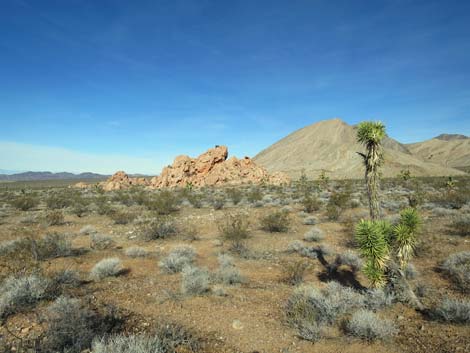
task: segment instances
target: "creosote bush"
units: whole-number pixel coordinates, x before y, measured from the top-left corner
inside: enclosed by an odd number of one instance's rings
[[[184,245],[180,245],[173,248],[173,250],[169,253],[167,257],[160,261],[159,265],[161,269],[165,272],[170,273],[174,273],[181,272],[185,266],[190,265],[195,261],[196,253],[193,247]]]
[[[105,258],[97,263],[91,270],[90,277],[95,280],[101,280],[107,277],[113,277],[117,276],[122,273],[123,269],[122,261],[118,258]]]
[[[223,239],[232,243],[232,247],[236,248],[242,246],[243,242],[249,237],[249,222],[246,215],[239,213],[227,213],[218,223],[218,228],[221,235]]]
[[[236,188],[230,188],[226,190],[227,197],[228,196],[234,205],[238,205],[243,198],[243,194],[242,191]]]
[[[65,220],[64,213],[60,210],[52,210],[48,212],[47,211],[45,218],[47,225],[51,226],[55,226],[64,224]]]
[[[283,266],[281,279],[284,282],[291,285],[297,285],[303,282],[304,277],[306,272],[310,267],[309,263],[305,261],[300,260],[296,261],[288,262]]]
[[[178,228],[173,218],[169,216],[159,216],[152,218],[145,222],[139,227],[138,231],[143,239],[148,241],[160,239],[164,239],[177,234],[178,232]]]
[[[12,206],[18,209],[23,211],[27,211],[32,209],[38,206],[40,202],[36,195],[30,194],[24,194],[22,195],[14,198],[10,203]]]
[[[274,211],[269,213],[263,217],[262,217],[260,221],[261,225],[261,229],[271,233],[278,232],[287,232],[290,226],[291,220],[289,212],[281,210],[279,211]]]
[[[356,337],[369,341],[380,339],[386,339],[395,335],[398,331],[394,324],[390,320],[381,319],[378,315],[371,311],[362,309],[355,312],[347,324],[346,329],[349,334]]]
[[[109,217],[113,220],[115,224],[124,225],[131,223],[136,219],[137,215],[136,213],[126,209],[122,209],[118,208],[120,209],[113,209],[113,211],[109,213]]]
[[[154,211],[160,215],[168,215],[178,210],[178,205],[180,201],[176,194],[171,191],[167,190],[163,190],[158,193],[151,196],[149,198],[145,204],[149,210]]]

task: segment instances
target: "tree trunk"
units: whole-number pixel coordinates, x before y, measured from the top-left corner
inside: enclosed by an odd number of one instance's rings
[[[365,161],[366,167],[365,176],[367,188],[369,204],[370,212],[370,216],[372,220],[378,220],[380,217],[380,205],[378,191],[379,193],[379,173],[378,168],[380,164],[381,160],[379,146],[373,145],[368,148],[368,153]]]
[[[420,311],[424,311],[425,309],[424,305],[421,302],[412,289],[408,281],[407,281],[404,273],[396,263],[392,261],[389,266],[387,270],[387,277],[388,281],[387,286],[389,291],[394,294],[399,301],[407,303],[415,309]]]

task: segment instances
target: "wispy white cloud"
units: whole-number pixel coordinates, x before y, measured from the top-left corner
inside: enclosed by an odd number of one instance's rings
[[[109,154],[91,154],[62,148],[19,143],[4,141],[0,141],[0,168],[11,170],[49,171],[56,172],[66,171],[71,172],[93,172],[106,174],[110,174],[118,170],[123,170],[129,173],[138,173],[154,175],[159,173],[164,164],[161,160],[156,160],[149,158],[134,157],[129,155]]]

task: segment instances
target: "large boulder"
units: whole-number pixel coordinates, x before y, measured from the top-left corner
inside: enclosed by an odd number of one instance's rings
[[[127,175],[124,171],[119,171],[114,174],[108,179],[100,184],[102,186],[103,190],[108,191],[126,189],[132,186],[139,185],[144,186],[148,186],[149,184],[148,180],[144,178],[132,178]]]

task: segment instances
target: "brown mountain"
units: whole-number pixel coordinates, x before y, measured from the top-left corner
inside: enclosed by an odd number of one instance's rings
[[[292,178],[297,178],[303,169],[310,177],[317,177],[322,170],[326,171],[327,175],[333,178],[358,178],[363,177],[364,170],[361,157],[356,153],[365,151],[363,147],[356,142],[356,128],[339,119],[333,119],[318,122],[314,124],[295,131],[264,150],[254,157],[254,161],[263,166],[270,172],[280,171],[289,174]],[[385,162],[383,169],[384,176],[388,177],[397,176],[402,169],[409,168],[412,174],[417,176],[454,175],[464,174],[461,171],[443,166],[441,164],[425,161],[413,155],[408,147],[388,137],[384,140]]]
[[[469,170],[470,166],[470,138],[464,135],[450,134],[442,134],[432,139],[407,145],[407,148],[415,155],[423,160],[438,163],[444,166],[462,169]]]

